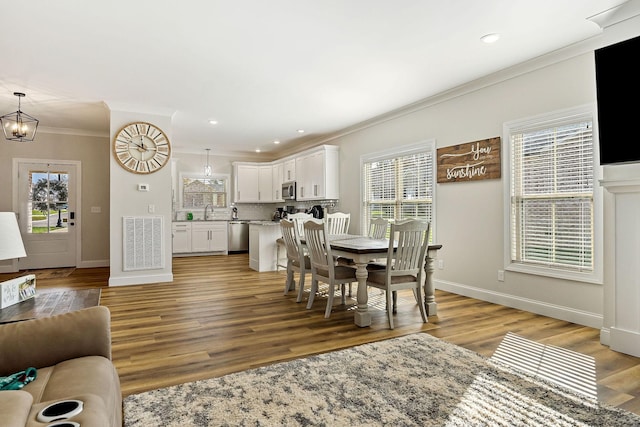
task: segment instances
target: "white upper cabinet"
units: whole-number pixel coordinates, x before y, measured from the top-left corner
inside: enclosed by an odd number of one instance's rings
[[[234,199],[235,203],[270,203],[283,201],[281,191],[283,182],[297,181],[297,200],[312,200],[339,199],[339,146],[324,145],[300,153],[296,157],[270,163],[233,162],[235,188]]]
[[[295,181],[296,179],[296,160],[295,158],[292,158],[285,160],[283,166],[283,182]]]
[[[272,170],[273,168],[271,164],[259,166],[259,170],[258,177],[259,175],[258,188],[258,202],[273,202],[273,185]]]
[[[272,183],[273,189],[272,187],[273,202],[279,202],[284,201],[282,198],[282,184],[284,181],[283,177],[284,163],[282,162],[277,162],[272,165]]]
[[[259,168],[258,164],[252,163],[234,163],[235,195],[235,202],[259,202]]]
[[[308,200],[339,199],[339,147],[326,145],[319,148],[308,151],[296,158],[297,196],[297,200]]]

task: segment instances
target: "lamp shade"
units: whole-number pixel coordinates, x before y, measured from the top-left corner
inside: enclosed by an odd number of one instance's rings
[[[0,260],[19,258],[26,257],[26,252],[24,247],[15,213],[13,212],[0,212]]]

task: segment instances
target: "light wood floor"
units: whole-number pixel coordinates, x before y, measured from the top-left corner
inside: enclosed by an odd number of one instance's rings
[[[385,308],[372,310],[372,326],[365,328],[356,327],[353,322],[352,299],[343,307],[337,297],[330,319],[323,318],[326,299],[318,297],[311,310],[305,310],[306,303],[295,303],[295,292],[283,296],[284,271],[259,273],[249,269],[247,253],[227,256],[189,257],[173,259],[173,283],[108,287],[109,268],[77,269],[68,277],[38,279],[37,288],[73,288],[102,287],[101,304],[110,308],[112,317],[113,358],[121,379],[123,396],[185,382],[213,377],[282,361],[411,333],[424,332],[490,357],[508,331],[543,344],[558,346],[590,356],[595,360],[599,400],[640,414],[640,359],[612,351],[600,344],[598,330],[437,290],[438,314],[429,318],[429,323],[423,324],[411,293],[402,294],[394,330],[388,330]],[[377,305],[375,289],[369,302]],[[11,278],[1,274],[0,280]]]

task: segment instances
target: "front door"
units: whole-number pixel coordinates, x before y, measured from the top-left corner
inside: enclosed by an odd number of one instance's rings
[[[18,163],[18,204],[19,222],[27,257],[19,260],[19,269],[32,269],[76,266],[76,225],[77,167],[75,163],[35,162],[31,160]]]

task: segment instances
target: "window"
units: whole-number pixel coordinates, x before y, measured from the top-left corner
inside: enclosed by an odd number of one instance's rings
[[[433,222],[434,202],[434,163],[435,155],[433,142],[426,142],[382,153],[377,153],[363,157],[362,161],[363,181],[363,211],[361,225],[363,234],[367,234],[369,222],[373,218],[381,217],[392,221],[411,218],[416,219],[421,219]]]
[[[574,279],[593,280],[599,270],[595,257],[596,249],[595,217],[601,217],[595,184],[595,172],[592,110],[588,108],[578,108],[530,120],[505,124],[505,139],[508,143],[508,157],[510,166],[508,211],[509,225],[509,269]]]
[[[224,176],[204,178],[192,176],[181,176],[182,184],[182,202],[181,206],[185,209],[202,208],[210,204],[214,208],[227,208],[227,191],[228,177]]]

